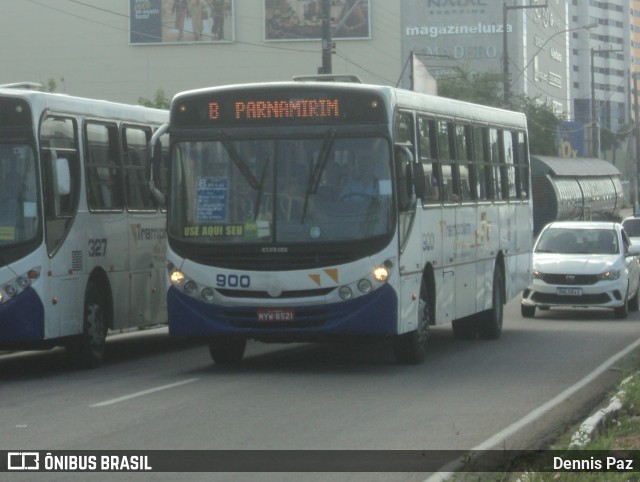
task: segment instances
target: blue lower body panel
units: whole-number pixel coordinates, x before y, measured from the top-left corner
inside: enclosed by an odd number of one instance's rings
[[[24,342],[41,341],[44,339],[44,307],[41,300],[33,288],[28,288],[15,297],[0,305],[0,343]]]
[[[167,301],[170,334],[180,336],[203,336],[222,335],[252,337],[280,337],[300,340],[335,336],[364,335],[391,335],[397,333],[398,300],[395,292],[388,284],[371,293],[349,301],[309,306],[283,305],[278,307],[285,309],[295,308],[295,318],[287,321],[258,321],[258,311],[267,307],[258,306],[222,306],[205,303],[182,293],[173,287],[169,288]]]

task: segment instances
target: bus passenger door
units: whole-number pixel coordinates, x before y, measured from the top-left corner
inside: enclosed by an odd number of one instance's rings
[[[455,236],[456,230],[456,206],[445,206],[442,209],[442,214],[439,229],[441,243],[442,261],[440,275],[440,285],[437,291],[437,301],[436,306],[438,319],[442,322],[449,322],[456,319],[456,274],[455,270],[456,258],[456,240]]]
[[[129,214],[129,229],[130,277],[131,281],[129,317],[131,326],[136,326],[166,322],[166,300],[164,284],[164,258],[166,254],[166,233],[164,223],[164,218],[161,212],[155,213],[144,213]]]
[[[412,213],[400,213],[400,244],[401,248],[400,259],[400,273],[401,279],[399,308],[400,314],[398,332],[403,333],[417,329],[418,311],[418,300],[420,289],[422,270],[422,207],[420,206]]]
[[[476,265],[477,279],[476,310],[477,313],[490,308],[492,303],[491,297],[492,295],[493,273],[494,261],[497,254],[498,242],[498,224],[497,207],[487,203],[479,203],[477,211],[476,240],[478,261]]]
[[[512,299],[516,295],[517,279],[517,253],[516,249],[517,245],[516,217],[516,209],[514,204],[510,202],[499,206],[500,214],[500,248],[504,254],[505,272],[505,284],[506,300]]]
[[[455,310],[456,318],[461,318],[474,314],[476,309],[476,295],[477,291],[476,244],[475,238],[476,226],[476,211],[475,206],[463,206],[457,209],[456,215],[454,251],[456,267],[456,285],[455,294],[456,308]]]

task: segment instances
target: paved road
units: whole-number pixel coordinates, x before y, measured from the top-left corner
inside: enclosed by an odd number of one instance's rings
[[[425,364],[418,366],[402,366],[395,364],[390,346],[383,342],[367,345],[278,345],[250,344],[243,364],[233,368],[214,366],[204,345],[168,337],[164,328],[133,335],[118,335],[110,340],[107,364],[97,370],[79,371],[70,366],[61,350],[0,356],[0,450],[157,449],[261,450],[314,449],[400,449],[404,450],[488,448],[494,442],[501,448],[525,448],[541,441],[570,421],[580,419],[609,385],[616,381],[618,363],[578,391],[574,386],[640,337],[640,313],[632,313],[627,320],[615,320],[610,312],[577,310],[538,312],[533,320],[521,319],[517,299],[506,306],[504,335],[497,341],[457,341],[448,327],[434,328],[432,350]],[[334,480],[424,480],[428,474],[355,474],[335,476]],[[225,475],[214,480],[300,480],[299,475]],[[303,480],[327,480],[327,474],[306,474]],[[153,479],[171,480],[176,474],[154,474]],[[192,474],[192,479],[211,480],[211,474]]]

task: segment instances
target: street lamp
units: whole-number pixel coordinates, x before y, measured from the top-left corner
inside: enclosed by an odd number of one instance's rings
[[[503,74],[504,96],[503,100],[505,107],[510,107],[511,97],[509,75],[508,48],[507,27],[507,14],[509,10],[536,8],[547,8],[548,4],[547,2],[543,5],[537,5],[509,6],[504,1],[503,6]]]
[[[575,27],[559,31],[548,37],[542,44],[529,61],[523,68],[516,78],[511,81],[511,85],[515,84],[515,81],[519,79],[523,75],[526,70],[536,58],[537,56],[551,40],[555,37],[564,33],[585,29],[586,30],[592,30],[598,27],[598,22],[594,22],[584,26]]]
[[[597,116],[595,90],[595,74],[594,57],[601,54],[610,53],[623,52],[623,49],[611,49],[603,50],[591,48],[590,51],[590,58],[591,66],[590,64],[591,84],[591,128],[592,135],[591,150],[591,157],[598,158],[600,149],[599,142],[599,116]]]

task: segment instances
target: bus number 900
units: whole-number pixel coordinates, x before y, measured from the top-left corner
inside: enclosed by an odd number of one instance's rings
[[[247,275],[228,275],[218,274],[216,277],[216,281],[217,287],[222,288],[230,287],[231,288],[235,288],[239,287],[244,288],[249,288],[251,284],[250,277]]]

